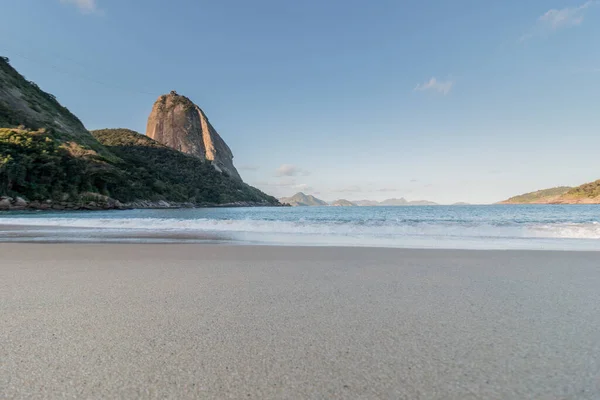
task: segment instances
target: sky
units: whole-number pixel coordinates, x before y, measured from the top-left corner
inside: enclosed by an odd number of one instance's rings
[[[292,1],[270,0],[144,0],[1,0],[0,55],[9,56],[12,65],[78,115],[88,129],[127,128],[144,133],[148,116],[157,97],[174,89],[197,103],[232,149],[237,168],[245,181],[275,196],[288,196],[300,191],[327,200],[409,198],[444,202],[492,203],[523,192],[563,185],[577,185],[600,178],[600,0],[506,0],[502,1],[448,0],[314,0]]]

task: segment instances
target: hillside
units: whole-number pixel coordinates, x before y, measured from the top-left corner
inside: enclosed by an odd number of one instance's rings
[[[562,187],[557,187],[548,189],[540,190],[516,196],[510,198],[499,203],[501,204],[543,204],[552,203],[556,201],[563,195],[573,188],[564,186]]]
[[[236,203],[240,205],[279,205],[277,200],[231,176],[215,169],[211,163],[166,147],[138,133],[122,129],[96,131],[93,136],[75,116],[51,95],[42,91],[36,84],[28,81],[9,65],[7,59],[0,57],[0,209],[37,208],[41,209],[118,208],[127,203],[133,206],[153,206],[158,202],[164,206],[170,206],[167,202],[186,203],[190,205],[212,205]]]
[[[600,180],[596,181],[584,184],[577,187],[560,187],[542,190],[513,197],[499,203],[501,204],[600,204]]]
[[[593,182],[587,183],[577,187],[571,189],[560,198],[559,201],[561,203],[571,203],[575,204],[579,203],[598,204],[600,203],[600,180],[598,180]]]
[[[95,138],[123,161],[117,164],[125,174],[125,188],[113,187],[112,189],[118,198],[124,198],[128,201],[139,199],[164,200],[177,202],[212,203],[218,204],[240,202],[265,203],[265,205],[274,205],[278,203],[276,199],[240,181],[218,172],[209,162],[204,162],[196,157],[179,152],[163,145],[139,133],[125,129],[106,129],[91,132]]]
[[[301,192],[294,194],[294,196],[281,198],[278,200],[283,204],[288,204],[292,206],[327,206],[328,203],[311,195],[307,195]]]
[[[0,56],[0,128],[15,128],[21,126],[33,130],[45,129],[53,132],[53,137],[63,142],[72,141],[89,148],[110,158],[110,154],[103,149],[86,129],[80,120],[65,107],[61,105],[53,95],[45,92],[35,83],[27,80],[10,65],[8,59]]]

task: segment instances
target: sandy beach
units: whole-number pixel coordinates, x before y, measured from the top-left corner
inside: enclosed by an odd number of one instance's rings
[[[600,399],[600,252],[469,251],[207,245],[75,244],[4,244],[0,245],[0,399],[73,398],[233,398],[278,399],[319,398],[361,399]]]

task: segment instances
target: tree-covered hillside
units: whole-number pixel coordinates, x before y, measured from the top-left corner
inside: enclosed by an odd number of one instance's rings
[[[105,129],[91,132],[95,138],[123,161],[115,165],[123,171],[125,179],[132,182],[126,190],[113,189],[118,192],[117,198],[158,200],[162,199],[181,202],[206,203],[230,203],[240,201],[273,204],[279,204],[276,198],[267,195],[257,189],[217,171],[209,163],[169,148],[139,133],[125,129]]]
[[[567,192],[573,188],[564,186],[562,187],[558,187],[536,191],[512,197],[502,202],[504,204],[518,204],[541,203],[546,203],[551,202]]]

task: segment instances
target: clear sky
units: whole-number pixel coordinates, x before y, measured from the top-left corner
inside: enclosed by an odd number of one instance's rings
[[[235,164],[246,181],[273,195],[291,195],[300,190],[324,199],[381,199],[403,196],[411,200],[425,199],[446,203],[461,201],[480,203],[494,202],[523,192],[560,185],[577,185],[600,177],[600,1],[570,0],[506,0],[502,1],[460,0],[306,0],[300,1],[248,0],[1,0],[0,50],[22,74],[53,94],[90,128],[123,127],[145,133],[146,119],[157,96],[173,89],[197,102],[233,150]]]

